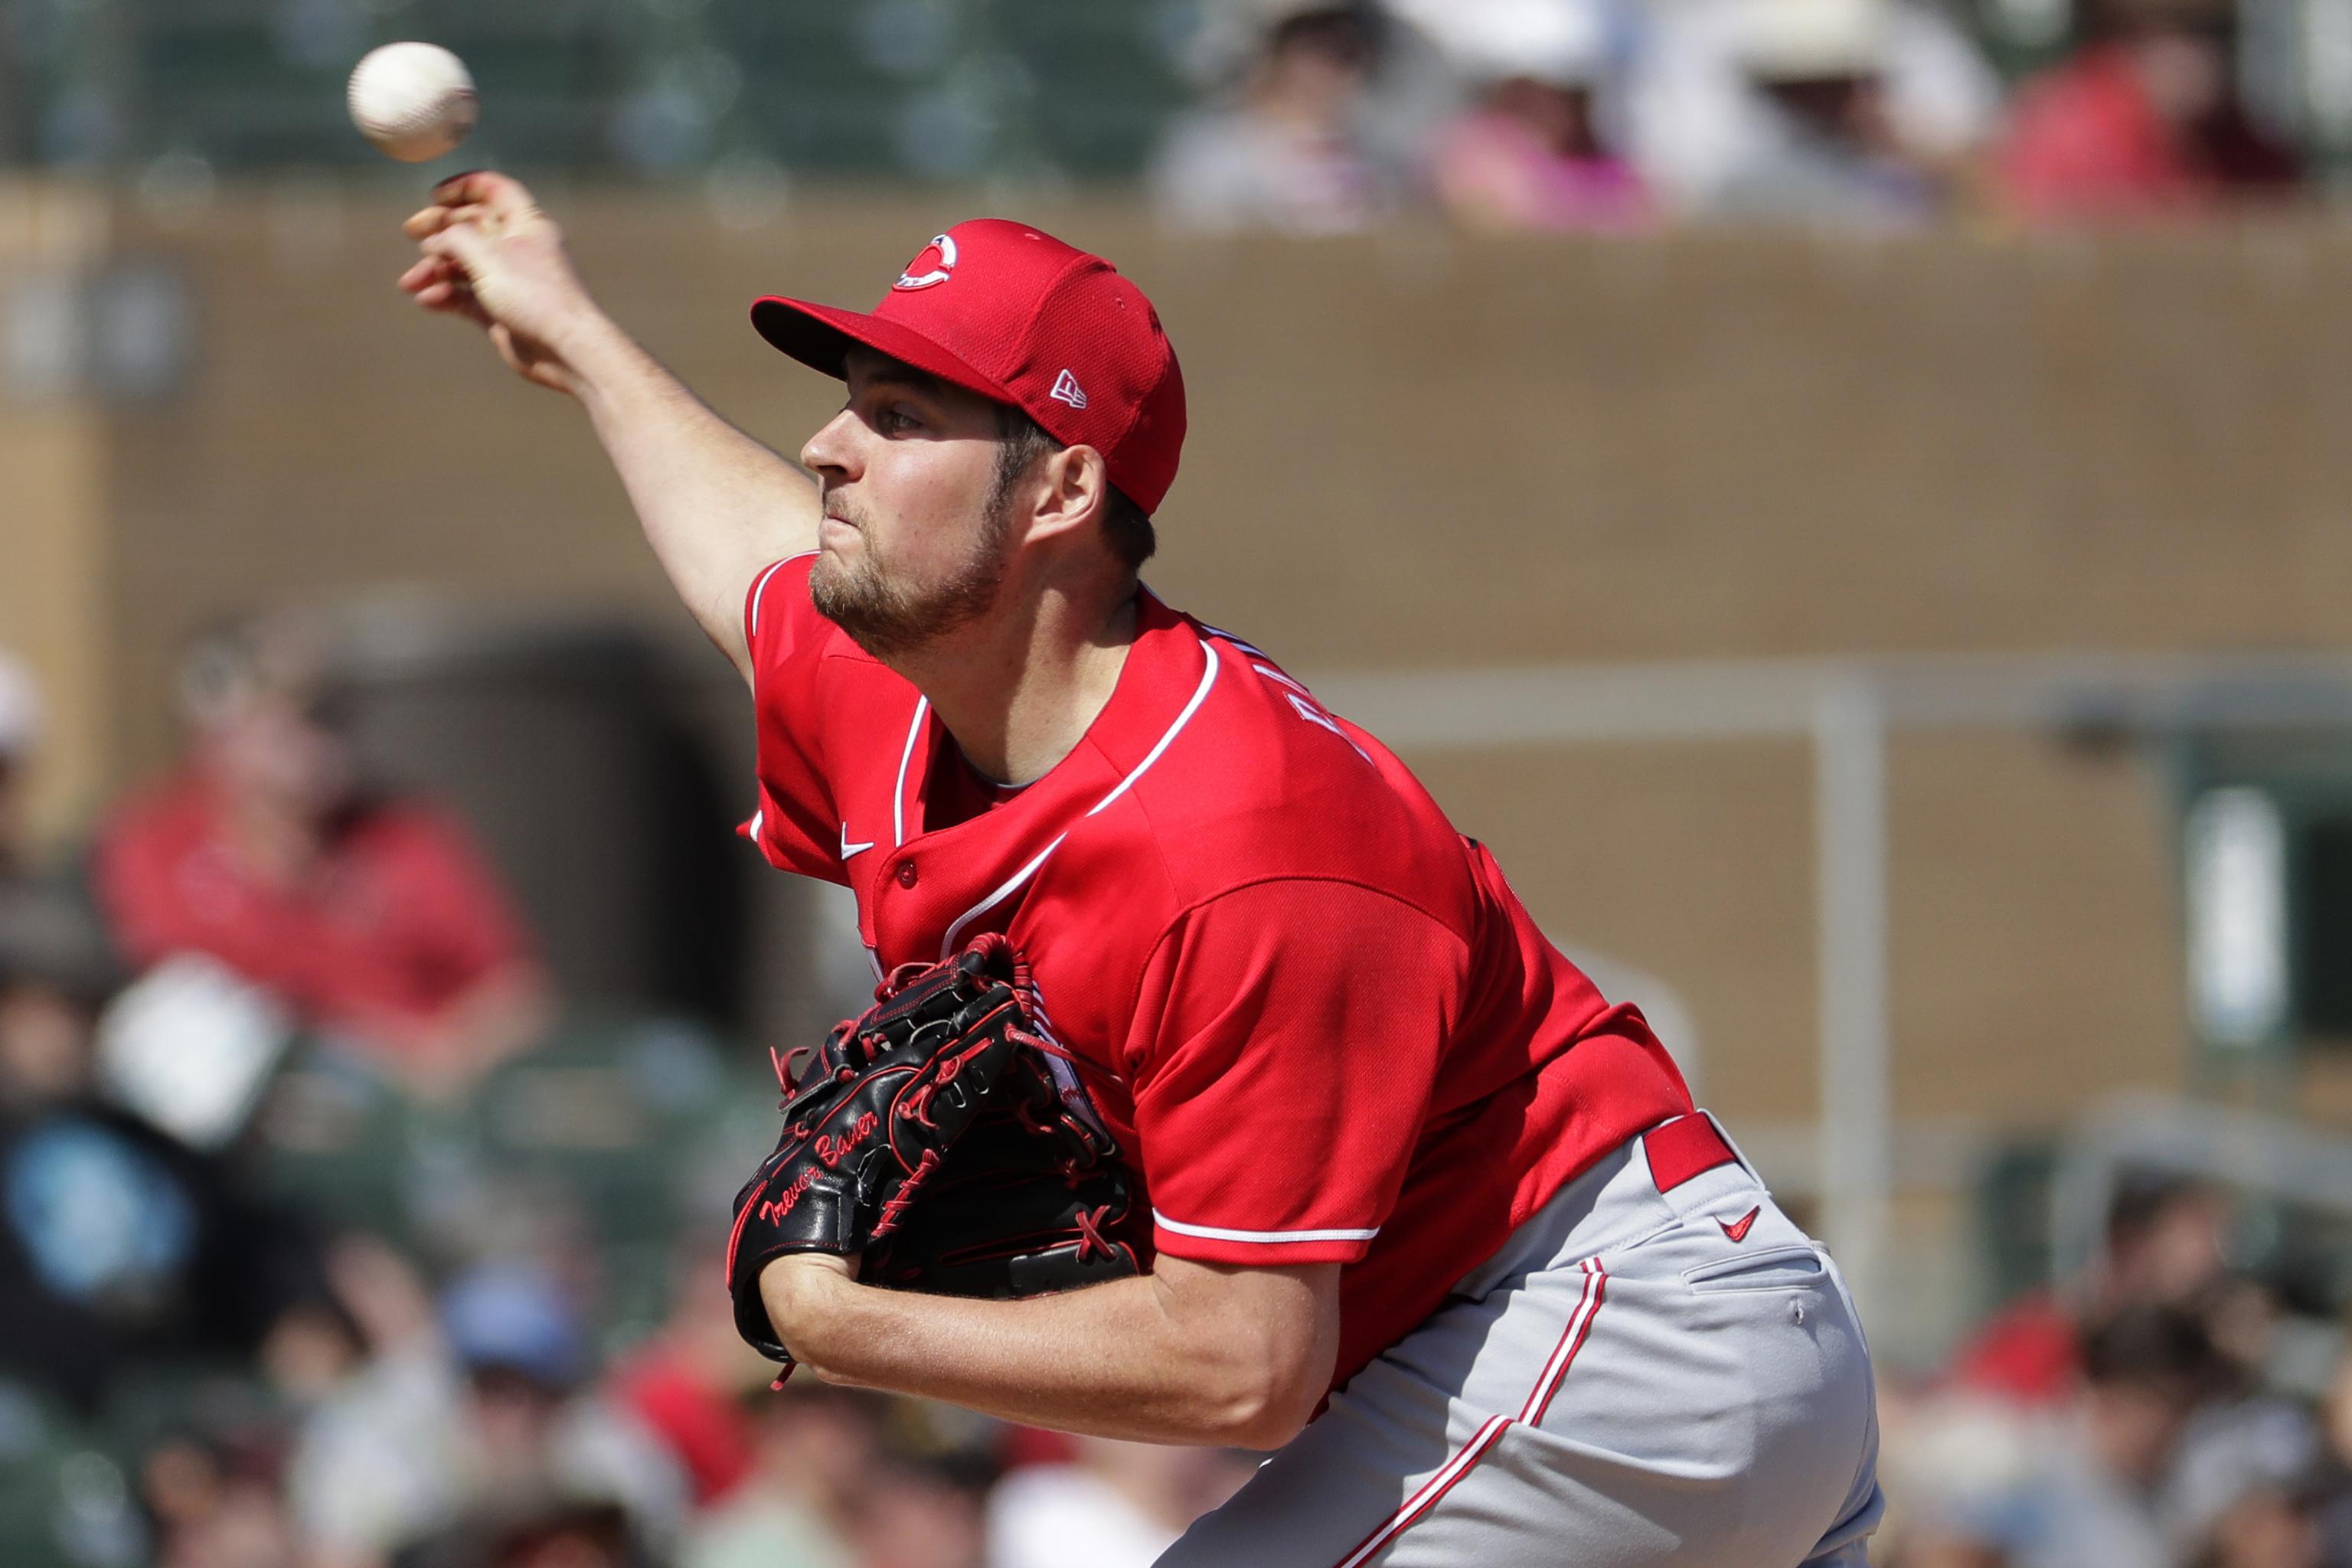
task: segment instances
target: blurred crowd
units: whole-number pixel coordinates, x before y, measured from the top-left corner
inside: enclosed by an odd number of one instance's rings
[[[2079,1277],[2014,1303],[1982,1326],[1939,1377],[1921,1388],[1882,1390],[1885,1485],[1898,1509],[1874,1560],[1895,1568],[2338,1568],[2352,1563],[2352,1362],[2340,1335],[2323,1324],[2315,1339],[2275,1284],[2233,1264],[2242,1217],[2228,1194],[2191,1179],[2150,1175],[2124,1183],[2110,1205],[2103,1247]]]
[[[167,773],[113,806],[69,858],[36,854],[26,805],[45,729],[41,697],[24,667],[0,652],[0,1561],[22,1568],[1139,1568],[1247,1476],[1252,1457],[1072,1440],[920,1404],[790,1382],[740,1342],[719,1276],[725,1192],[663,1218],[651,1261],[604,1257],[575,1219],[512,1194],[503,1219],[407,1226],[350,1211],[328,1187],[270,1179],[272,1105],[294,1061],[398,1102],[425,1128],[453,1127],[503,1068],[544,1052],[560,1000],[492,861],[442,807],[380,786],[356,758],[319,623],[280,616],[222,629],[187,650],[177,692],[184,748]],[[654,1309],[629,1321],[614,1304],[630,1271],[651,1277]]]
[[[1885,231],[1957,216],[2027,224],[2174,218],[2291,197],[2305,179],[2295,151],[2251,114],[2239,91],[2238,8],[2231,0],[2081,0],[2070,46],[2011,80],[1994,69],[1972,29],[1981,8],[1931,0],[1244,0],[1214,14],[1193,51],[1212,100],[1177,121],[1164,141],[1151,180],[1162,214],[1181,226],[1335,234],[1362,231],[1409,209],[1433,210],[1473,228],[1512,231],[1625,231],[1667,223],[1765,221]]]

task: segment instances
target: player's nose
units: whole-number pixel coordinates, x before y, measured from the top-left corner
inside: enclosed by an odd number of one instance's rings
[[[853,479],[858,422],[849,410],[844,409],[811,436],[804,444],[800,454],[801,464],[813,473],[834,472]]]

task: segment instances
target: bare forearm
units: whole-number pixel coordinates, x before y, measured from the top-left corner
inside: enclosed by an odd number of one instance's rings
[[[1105,1437],[1159,1443],[1276,1447],[1295,1434],[1319,1396],[1335,1345],[1314,1343],[1302,1359],[1241,1325],[1192,1321],[1159,1279],[1147,1276],[1018,1301],[975,1300],[892,1292],[812,1268],[772,1268],[761,1283],[772,1314],[796,1355],[823,1379],[943,1400],[1010,1420]]]
[[[801,470],[719,416],[607,319],[600,315],[583,321],[562,348],[577,376],[576,391],[666,572],[698,622],[740,669],[748,668],[741,626],[743,596],[754,574],[768,562],[814,548],[817,514],[814,488]]]
[[[559,230],[520,183],[489,171],[470,171],[436,185],[432,205],[407,218],[403,230],[418,242],[420,256],[398,282],[424,309],[469,320],[485,329],[500,357],[525,380],[582,400],[676,589],[704,630],[748,674],[741,620],[743,594],[762,563],[813,548],[818,521],[813,487],[792,465],[717,416],[602,312],[572,267]]]

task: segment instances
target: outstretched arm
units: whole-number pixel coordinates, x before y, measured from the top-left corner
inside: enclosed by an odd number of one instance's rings
[[[822,1379],[948,1401],[1006,1419],[1101,1436],[1151,1442],[1275,1449],[1290,1440],[1311,1416],[1326,1390],[1338,1352],[1338,1264],[1246,1268],[1160,1257],[1153,1273],[1065,1293],[1005,1301],[903,1293],[854,1282],[845,1259],[804,1252],[778,1258],[760,1276],[762,1299],[782,1342]]]
[[[749,679],[749,657],[742,628],[742,602],[755,572],[771,561],[814,548],[818,514],[814,488],[799,469],[712,412],[601,311],[573,269],[559,230],[520,183],[503,175],[478,171],[456,176],[435,188],[434,202],[404,226],[424,254],[399,282],[426,310],[464,316],[485,328],[502,360],[529,381],[579,398],[626,489],[649,541],[684,603],[709,636]]]

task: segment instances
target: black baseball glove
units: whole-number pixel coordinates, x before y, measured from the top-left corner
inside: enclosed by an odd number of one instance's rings
[[[1076,1094],[1060,1090],[1046,1054],[1028,1050],[893,1233],[866,1255],[860,1277],[888,1288],[958,1296],[1009,1300],[1067,1289],[1139,1272],[1134,1204],[1127,1173],[1113,1142]]]
[[[803,1250],[862,1256],[861,1278],[891,1288],[991,1298],[1032,1295],[1137,1272],[1139,1253],[1129,1238],[1133,1204],[1116,1149],[1076,1093],[1057,1085],[1050,1058],[1065,1057],[1033,1027],[1026,972],[1003,937],[989,935],[941,964],[903,967],[877,988],[876,1006],[833,1029],[822,1048],[777,1064],[785,1124],[776,1148],[737,1195],[726,1268],[740,1333],[789,1373],[793,1359],[777,1337],[758,1288],[761,1270],[776,1257]]]

